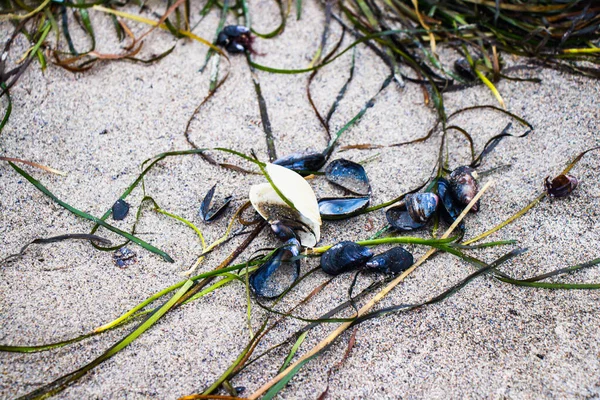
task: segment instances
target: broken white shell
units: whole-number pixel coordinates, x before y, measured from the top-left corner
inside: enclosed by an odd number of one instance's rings
[[[314,247],[320,238],[320,231],[321,219],[316,197],[312,189],[306,180],[294,171],[274,164],[266,163],[266,171],[277,188],[294,206],[296,210],[289,207],[273,188],[269,182],[252,186],[249,195],[252,205],[263,218],[270,222],[278,220],[288,220],[300,222],[309,229],[299,230],[296,233],[301,244],[306,247]]]

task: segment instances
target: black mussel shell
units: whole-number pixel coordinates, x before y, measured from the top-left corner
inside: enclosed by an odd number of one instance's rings
[[[451,193],[450,186],[449,182],[445,178],[440,178],[437,183],[438,195],[441,202],[441,206],[440,208],[442,217],[448,224],[452,224],[458,217],[464,208],[464,206],[460,205]],[[462,221],[459,225],[460,228],[464,230],[464,224]]]
[[[455,61],[454,65],[454,69],[458,75],[467,81],[474,81],[477,77],[475,72],[471,66],[466,58],[460,58]]]
[[[319,211],[321,215],[322,219],[331,220],[344,219],[352,216],[368,206],[370,202],[370,197],[347,197],[345,198],[323,198],[318,201]]]
[[[250,34],[250,29],[245,26],[241,25],[228,25],[223,28],[221,32],[222,33],[226,35],[230,38],[238,37],[242,35]]]
[[[331,182],[357,195],[364,196],[370,195],[371,189],[367,175],[364,169],[361,165],[345,159],[336,159],[328,165],[325,171],[326,179]]]
[[[578,185],[578,180],[575,176],[562,174],[550,181],[549,177],[546,178],[545,183],[545,187],[547,194],[551,197],[559,198],[568,196]]]
[[[386,217],[389,224],[395,229],[401,231],[409,231],[416,230],[422,228],[425,224],[414,221],[411,217],[407,209],[405,204],[397,206],[391,208],[386,211]]]
[[[436,212],[438,205],[438,196],[434,193],[427,192],[425,193],[410,194],[405,197],[405,202],[407,210],[410,216],[415,222],[423,224],[429,220],[432,215]]]
[[[228,43],[225,47],[228,53],[235,54],[239,53],[243,53],[246,49],[243,44],[239,43],[236,41],[232,40],[232,41]]]
[[[116,201],[112,207],[112,218],[115,220],[123,220],[128,214],[130,207],[128,203],[121,199],[120,199]]]
[[[250,30],[246,27],[241,25],[230,25],[223,28],[217,37],[217,44],[226,48],[229,53],[240,53],[250,48],[252,41],[250,34]]]
[[[232,199],[232,196],[225,198],[224,203],[220,207],[215,210],[210,208],[211,203],[216,189],[216,183],[208,192],[204,198],[201,204],[199,212],[201,218],[206,222],[210,222],[215,220],[219,218],[224,212],[228,207]]]
[[[472,168],[467,166],[463,166],[453,170],[448,179],[452,193],[457,201],[464,206],[468,205],[478,192],[479,188],[476,178],[477,176],[476,171]],[[479,210],[480,202],[478,201],[471,209],[472,212],[476,212]]]
[[[299,173],[308,173],[318,171],[326,163],[326,157],[321,153],[293,153],[293,154],[277,159],[273,163],[292,170]]]
[[[278,220],[271,222],[270,226],[275,236],[282,240],[287,241],[292,238],[296,238],[296,234],[294,232],[293,228],[287,225],[283,221]]]
[[[354,242],[344,241],[333,246],[324,253],[322,254],[320,264],[323,271],[331,275],[336,275],[364,265],[373,255],[371,250]]]
[[[413,265],[414,262],[413,255],[402,247],[400,245],[385,252],[375,256],[365,263],[365,267],[369,269],[388,274],[397,274],[403,272]]]
[[[252,289],[257,295],[267,298],[274,298],[279,296],[295,282],[299,275],[300,269],[300,260],[298,257],[301,250],[301,245],[296,239],[292,238],[285,243],[285,245],[276,250],[270,258],[249,276],[249,282]]]

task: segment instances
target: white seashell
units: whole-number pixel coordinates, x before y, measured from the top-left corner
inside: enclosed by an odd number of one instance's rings
[[[296,231],[299,241],[306,247],[314,247],[320,238],[320,231],[321,219],[316,197],[312,189],[306,180],[294,171],[274,164],[266,163],[266,170],[274,184],[279,190],[294,206],[296,210],[289,207],[273,188],[269,182],[252,186],[250,190],[250,200],[253,206],[264,219],[270,222],[277,220],[288,220],[297,221],[307,226],[306,231],[300,230]]]

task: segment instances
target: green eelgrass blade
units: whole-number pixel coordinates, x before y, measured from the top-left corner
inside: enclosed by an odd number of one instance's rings
[[[393,79],[393,75],[389,75],[385,80],[376,94],[371,98],[367,102],[361,109],[358,114],[354,116],[351,120],[342,127],[330,141],[323,153],[327,159],[331,155],[337,142],[343,133],[357,122],[366,113],[368,109],[374,106],[374,102],[376,97],[391,83]]]
[[[589,290],[600,289],[600,283],[593,284],[577,283],[557,283],[535,282],[528,282],[520,280],[514,280],[507,278],[497,277],[500,281],[508,283],[519,286],[524,286],[529,287],[549,289],[561,289],[572,290],[570,289]]]
[[[98,365],[112,357],[128,345],[148,329],[162,317],[166,312],[170,310],[192,285],[192,281],[188,280],[178,291],[173,297],[142,323],[132,332],[97,358],[83,367],[60,378],[26,395],[19,398],[23,400],[40,399],[44,399],[59,393]]]
[[[453,243],[449,245],[452,247],[454,247],[462,249],[477,249],[491,247],[500,246],[505,245],[516,244],[519,242],[516,240],[503,240],[499,241],[487,242],[476,245],[465,245],[457,243]]]
[[[117,228],[112,226],[100,219],[77,209],[64,202],[59,199],[37,180],[11,162],[9,163],[15,170],[32,184],[39,190],[67,210],[80,217],[91,221],[109,230],[122,236],[146,249],[151,252],[161,256],[164,259],[169,262],[174,262],[174,260],[165,252],[134,236]]]
[[[597,258],[590,261],[583,263],[559,269],[546,273],[530,278],[521,280],[524,282],[534,282],[545,279],[555,276],[574,272],[580,270],[588,268],[600,264],[600,258]]]
[[[276,161],[277,157],[272,129],[267,109],[267,105],[263,95],[259,79],[251,65],[251,56],[249,52],[247,52],[246,57],[250,70],[252,80],[258,102],[262,125],[265,134],[269,159],[270,162]]]
[[[506,276],[497,276],[497,279],[503,282],[513,284],[513,285],[551,289],[600,289],[600,284],[596,283],[558,283],[538,282],[541,280],[551,277],[570,273],[600,264],[600,257],[587,262],[559,269],[526,279],[516,279]]]
[[[94,51],[96,47],[96,40],[94,30],[90,19],[88,10],[85,8],[80,8],[79,13],[83,27],[86,32],[90,38],[91,42],[91,47],[88,52]],[[84,0],[79,0],[77,4],[84,4]]]
[[[269,39],[274,37],[278,35],[284,31],[286,24],[288,16],[291,10],[291,7],[286,11],[284,6],[282,0],[275,0],[279,8],[281,21],[279,25],[271,32],[262,34],[252,29],[252,31],[255,35],[264,39]]]
[[[449,244],[455,241],[459,237],[452,237],[444,239],[430,239],[406,236],[399,236],[395,237],[389,237],[378,239],[373,239],[358,241],[355,243],[365,246],[374,246],[386,244],[415,244],[436,247]],[[309,254],[321,254],[328,250],[333,245],[327,245],[323,246],[312,248]]]
[[[278,371],[278,373],[280,373],[286,369],[302,343],[303,343],[308,333],[308,331],[304,331],[306,332],[301,333],[297,340],[294,344],[284,362]]]
[[[523,286],[550,289],[600,289],[600,284],[592,283],[559,283],[539,282],[540,281],[552,277],[566,274],[591,267],[600,264],[600,257],[587,262],[555,270],[526,279],[516,279],[498,270],[494,271],[495,278],[503,282],[519,286]],[[468,246],[459,246],[451,245],[444,250],[479,268],[486,268],[486,264],[482,261],[476,258],[468,256],[456,249],[462,247],[464,248]]]
[[[278,392],[282,390],[287,384],[300,370],[303,366],[321,353],[317,353],[312,356],[302,361],[285,376],[269,389],[262,398],[262,400],[271,400],[276,396]]]
[[[29,55],[29,57],[33,57],[38,51],[39,50],[50,31],[52,27],[51,23],[47,21],[46,20],[45,26],[41,29],[43,29],[42,33],[40,37],[36,43],[31,49]]]
[[[527,249],[515,249],[496,260],[490,264],[484,264],[484,266],[468,276],[442,293],[424,302],[415,304],[402,304],[385,308],[363,315],[355,320],[353,324],[355,325],[370,319],[394,312],[399,311],[409,311],[428,305],[434,304],[442,301],[455,294],[463,288],[474,279],[481,275],[494,271],[499,265],[523,253]]]
[[[218,35],[224,27],[226,22],[227,13],[229,8],[229,1],[225,0],[223,3],[223,8],[222,8],[218,26],[213,41],[213,45],[216,45]],[[203,72],[215,52],[211,47],[207,52],[203,66],[198,71]],[[212,92],[215,86],[217,80],[218,72],[216,72],[211,78],[210,87],[209,92]],[[209,9],[202,9],[201,14],[202,18],[208,14]],[[206,7],[213,4],[212,0],[207,3]]]
[[[89,332],[89,333],[82,335],[66,340],[58,342],[43,345],[33,346],[16,346],[0,345],[0,352],[28,353],[40,352],[58,348],[66,346],[70,344],[76,343],[85,339],[100,334],[95,332]]]

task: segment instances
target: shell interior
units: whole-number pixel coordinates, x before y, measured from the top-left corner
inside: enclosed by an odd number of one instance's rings
[[[327,180],[357,195],[364,196],[370,195],[371,189],[367,175],[364,169],[361,165],[345,159],[338,159],[331,162],[325,170]]]

